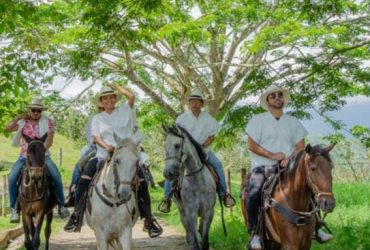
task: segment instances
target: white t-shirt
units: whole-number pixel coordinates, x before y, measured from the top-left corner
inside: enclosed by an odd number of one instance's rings
[[[269,112],[264,112],[266,113],[259,114],[253,117],[249,122],[247,126],[247,134],[261,147],[273,153],[283,152],[287,158],[294,152],[296,144],[303,139],[308,133],[299,120],[289,115],[285,114],[278,120]],[[278,161],[263,157],[251,152],[252,169],[261,166],[269,166],[277,164]]]
[[[100,137],[104,142],[115,147],[116,145],[113,134],[114,133],[122,139],[128,138],[133,139],[133,135],[132,122],[131,123],[133,109],[130,108],[128,104],[124,102],[110,114],[105,111],[93,117],[92,124],[92,135]],[[107,157],[107,151],[103,148],[97,145],[97,152],[96,157],[103,158]]]
[[[207,113],[202,111],[198,117],[194,116],[191,110],[190,110],[177,117],[176,124],[186,129],[190,134],[199,144],[203,144],[209,137],[216,134],[220,130],[221,126],[212,116]]]

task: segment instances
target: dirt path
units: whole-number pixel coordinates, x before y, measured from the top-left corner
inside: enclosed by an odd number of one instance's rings
[[[148,234],[142,231],[143,225],[143,221],[138,221],[133,230],[133,250],[173,250],[183,250],[188,249],[184,234],[171,226],[165,225],[163,221],[159,221],[164,230],[163,234],[159,237],[150,239]],[[94,233],[86,224],[80,233],[67,233],[62,230],[58,233],[51,236],[51,250],[68,250],[72,249],[77,250],[97,250]],[[10,250],[15,250],[20,248],[23,244],[23,235],[11,243],[7,249]]]

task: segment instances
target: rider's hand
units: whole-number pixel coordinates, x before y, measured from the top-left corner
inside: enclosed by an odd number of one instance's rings
[[[105,147],[105,151],[106,150],[109,152],[114,152],[115,151],[115,147],[114,147],[110,145],[106,145]]]
[[[285,154],[280,152],[279,153],[275,153],[271,154],[270,158],[274,160],[281,161],[285,159]]]
[[[113,90],[117,90],[116,86],[112,84],[107,84],[107,86],[111,88]]]
[[[287,168],[288,163],[290,159],[291,158],[285,158],[280,164],[280,166],[285,168],[286,166]]]

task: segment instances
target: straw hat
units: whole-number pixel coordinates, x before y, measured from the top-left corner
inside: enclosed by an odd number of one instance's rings
[[[280,88],[274,84],[271,84],[266,90],[260,97],[260,104],[264,109],[268,111],[269,109],[268,105],[267,104],[267,98],[269,94],[279,91],[283,93],[284,103],[284,108],[290,100],[290,94],[289,90]]]
[[[100,90],[99,94],[94,99],[94,103],[99,107],[104,107],[100,99],[102,98],[100,97],[111,95],[115,95],[116,97],[116,102],[118,102],[122,97],[123,96],[119,93],[115,93],[112,88],[111,88],[107,86],[103,86]]]
[[[27,108],[33,108],[45,110],[47,109],[46,105],[45,107],[41,99],[37,98],[33,98],[31,102],[27,105]]]
[[[203,96],[203,94],[198,90],[196,89],[192,91],[190,95],[187,99],[189,102],[192,99],[202,100],[203,101],[203,105],[207,104],[206,103],[206,101]]]

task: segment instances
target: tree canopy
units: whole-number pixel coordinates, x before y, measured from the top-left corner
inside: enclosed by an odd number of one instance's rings
[[[268,1],[248,0],[98,0],[61,0],[35,4],[25,1],[13,1],[1,2],[0,9],[1,18],[0,29],[2,40],[11,43],[1,45],[0,91],[9,99],[10,95],[19,96],[19,89],[29,89],[36,84],[49,83],[54,75],[61,74],[70,78],[77,77],[134,85],[142,91],[170,117],[174,118],[188,106],[184,100],[193,88],[200,89],[208,101],[207,110],[223,123],[226,133],[237,128],[244,128],[247,121],[255,112],[262,112],[256,103],[242,101],[249,97],[259,95],[271,82],[292,90],[291,113],[298,117],[310,117],[304,110],[314,107],[321,114],[338,109],[345,104],[345,98],[358,95],[370,95],[369,47],[370,1],[316,0],[272,0]],[[337,122],[332,125],[340,128],[342,124]]]

